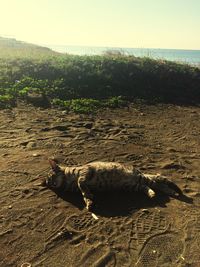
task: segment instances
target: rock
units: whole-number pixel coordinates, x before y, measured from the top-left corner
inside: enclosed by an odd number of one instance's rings
[[[35,153],[31,155],[34,157],[37,157],[41,155],[39,154]]]

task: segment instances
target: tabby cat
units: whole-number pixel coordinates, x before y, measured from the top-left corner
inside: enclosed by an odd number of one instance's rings
[[[149,198],[153,198],[155,195],[155,191],[160,191],[168,195],[173,196],[178,196],[182,194],[181,189],[175,184],[171,181],[164,177],[159,175],[150,175],[144,174],[130,166],[128,167],[122,164],[113,162],[94,162],[86,164],[81,166],[75,167],[62,167],[58,165],[52,158],[49,162],[51,166],[51,171],[48,176],[44,184],[51,189],[69,191],[76,191],[80,190],[84,199],[86,206],[87,210],[91,210],[93,203],[93,191],[123,190],[130,191],[141,191],[145,193]]]

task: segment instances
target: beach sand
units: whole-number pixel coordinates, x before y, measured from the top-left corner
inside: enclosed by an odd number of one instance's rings
[[[93,266],[97,267],[110,266],[120,267],[127,266],[147,267],[156,266],[185,266],[195,267],[200,266],[200,126],[200,107],[185,107],[169,105],[149,105],[133,104],[128,108],[101,111],[95,115],[85,115],[67,114],[61,110],[49,109],[41,109],[23,105],[12,110],[0,110],[0,188],[1,192],[0,203],[0,267],[20,267],[24,263],[30,263],[30,266],[47,267],[58,267]],[[95,210],[98,221],[84,208],[84,204],[80,195],[67,193],[59,196],[54,192],[39,185],[50,169],[48,162],[48,157],[54,157],[61,163],[65,165],[78,165],[97,160],[119,162],[134,166],[145,173],[160,173],[167,176],[180,186],[186,196],[177,200],[160,194],[154,199],[150,200],[143,194],[127,194],[119,193],[105,194],[96,196],[97,206]]]

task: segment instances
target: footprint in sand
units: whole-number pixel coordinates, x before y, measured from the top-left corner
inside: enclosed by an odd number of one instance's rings
[[[158,267],[163,266],[177,267],[179,262],[182,261],[182,255],[184,248],[183,242],[182,241],[178,235],[174,233],[167,233],[169,234],[165,234],[157,235],[152,237],[144,244],[143,248],[140,253],[138,260],[135,266],[140,267]]]

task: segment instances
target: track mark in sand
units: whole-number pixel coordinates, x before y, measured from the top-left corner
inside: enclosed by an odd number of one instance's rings
[[[85,250],[85,252],[82,256],[80,260],[81,265],[82,264],[85,263],[86,260],[95,253],[98,249],[102,247],[102,244],[100,243],[95,246],[90,247],[86,252]]]
[[[112,233],[109,238],[108,235],[106,239],[114,250],[116,251],[116,258],[117,266],[134,266],[134,265],[138,258],[140,253],[143,249],[144,245],[149,239],[154,237],[154,236],[166,233],[170,227],[170,224],[164,214],[160,210],[156,209],[145,209],[134,213],[131,217],[127,218],[123,218],[115,219],[115,223],[114,234]],[[108,225],[106,223],[105,227]]]
[[[142,250],[147,241],[155,236],[166,233],[170,227],[170,224],[165,216],[161,211],[157,209],[151,210],[145,210],[139,211],[129,218],[121,217],[113,219],[104,219],[101,223],[94,221],[97,224],[92,228],[90,228],[90,231],[86,233],[86,242],[91,245],[91,249],[100,241],[105,247],[109,245],[116,254],[115,256],[116,266],[132,266],[134,262],[136,262],[140,251]]]
[[[169,169],[181,170],[185,170],[186,168],[184,165],[179,162],[171,161],[167,162],[164,162],[162,166],[162,169],[168,170]]]
[[[92,218],[91,214],[84,213],[79,215],[75,214],[74,214],[66,219],[61,226],[56,229],[46,240],[45,248],[44,250],[46,251],[56,246],[65,240],[68,240],[69,244],[73,245],[77,245],[81,243],[86,237],[86,234],[83,232],[86,231],[90,228],[95,225],[96,221]]]
[[[149,239],[162,234],[166,234],[170,227],[170,224],[165,216],[161,211],[157,209],[152,210],[144,210],[136,212],[132,217],[126,218],[116,218],[111,220],[104,220],[103,223],[97,225],[98,229],[95,227],[91,229],[91,234],[87,233],[87,243],[93,246],[98,243],[98,240],[101,240],[102,244],[110,246],[116,253],[115,258],[116,261],[115,266],[133,266],[133,263],[136,262],[140,253]]]
[[[76,231],[82,232],[83,231],[87,230],[92,227],[97,223],[97,221],[93,219],[90,213],[85,213],[77,215],[75,214],[73,215],[66,220],[66,224],[72,229]]]
[[[199,266],[200,264],[200,253],[199,255],[200,247],[200,211],[197,209],[190,209],[192,210],[188,210],[186,215],[185,217],[185,221],[186,221],[184,229],[185,235],[185,247],[183,256],[185,260],[188,264],[198,263],[197,266]]]
[[[152,211],[146,210],[139,215],[136,220],[135,227],[135,239],[137,240],[137,244],[139,247],[142,246],[147,239],[152,236],[157,235],[157,234],[166,232],[169,227],[170,224],[169,223],[165,217],[160,211],[156,209]]]
[[[11,228],[7,229],[3,231],[0,232],[0,238],[4,236],[5,235],[9,234],[13,232],[13,229],[9,229]]]
[[[171,266],[179,266],[177,265],[181,258],[184,249],[184,245],[182,241],[179,236],[175,233],[166,233],[168,234],[164,234],[156,235],[148,239],[145,243],[141,251],[137,262],[134,266],[141,267],[150,267]]]
[[[96,262],[94,262],[93,266],[96,267],[112,266],[114,266],[112,267],[116,266],[116,262],[115,253],[110,251],[107,252],[100,257]]]
[[[100,243],[95,246],[91,246],[82,256],[79,263],[78,262],[77,266],[89,266],[98,267],[111,266],[115,266],[116,264],[115,254],[113,250],[112,252],[111,249],[105,246],[101,243]]]
[[[73,235],[74,234],[66,229],[59,229],[61,230],[56,233],[55,233],[48,237],[48,239],[47,239],[45,244],[44,249],[41,254],[44,252],[45,252],[59,245],[62,241],[66,240],[70,240],[72,237]]]

